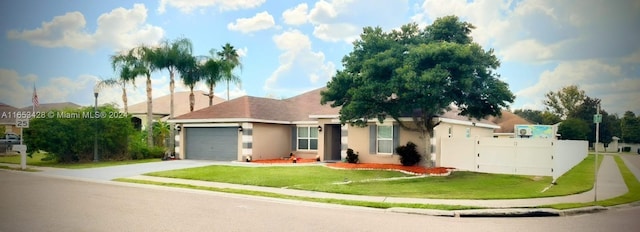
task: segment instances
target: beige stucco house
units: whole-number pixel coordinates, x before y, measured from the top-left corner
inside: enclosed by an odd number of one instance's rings
[[[360,163],[399,163],[399,157],[395,154],[395,147],[405,144],[410,141],[418,145],[418,151],[424,154],[427,143],[439,144],[437,140],[440,136],[463,137],[493,137],[493,130],[500,127],[486,120],[479,121],[456,115],[457,111],[450,111],[439,118],[440,123],[435,129],[435,139],[423,138],[420,133],[404,130],[393,119],[388,119],[381,123],[376,120],[370,121],[366,127],[357,127],[340,124],[338,117],[339,109],[320,104],[320,93],[324,88],[307,92],[297,96],[282,100],[245,96],[176,117],[173,121],[178,125],[179,133],[176,151],[181,159],[198,159],[240,161],[251,155],[253,160],[268,159],[276,159],[287,156],[291,153],[304,158],[319,158],[323,161],[344,159],[348,147],[359,154]],[[435,164],[439,163],[438,147],[434,146],[434,154],[430,156]],[[411,123],[411,118],[406,118],[407,123]]]

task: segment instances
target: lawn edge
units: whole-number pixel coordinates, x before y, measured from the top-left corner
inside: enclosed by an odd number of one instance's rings
[[[421,204],[413,203],[399,203],[379,202],[365,201],[347,200],[331,198],[325,198],[305,197],[260,191],[225,188],[221,188],[205,186],[199,186],[187,184],[172,183],[124,178],[117,178],[112,181],[138,184],[142,184],[182,188],[218,192],[245,195],[292,200],[297,200],[310,202],[334,204],[352,206],[356,206],[381,209],[402,208],[416,209],[435,210],[453,211],[460,210],[473,210],[486,209],[482,207],[455,205]]]

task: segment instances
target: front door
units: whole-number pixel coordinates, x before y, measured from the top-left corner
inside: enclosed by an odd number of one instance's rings
[[[324,133],[325,139],[324,137],[325,144],[324,161],[337,161],[341,160],[341,128],[339,124],[325,124],[324,128],[325,128],[326,132]]]

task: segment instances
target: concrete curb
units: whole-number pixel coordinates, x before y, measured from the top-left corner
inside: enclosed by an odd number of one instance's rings
[[[426,209],[404,208],[391,208],[387,209],[388,212],[412,214],[447,217],[542,217],[565,216],[569,216],[581,214],[596,213],[607,209],[606,207],[598,206],[594,206],[590,207],[586,207],[564,210],[559,210],[548,208],[508,208],[486,209],[458,210],[440,210]]]
[[[568,216],[582,214],[595,213],[609,209],[607,207],[599,206],[591,206],[589,207],[576,208],[572,209],[562,210],[560,216]]]

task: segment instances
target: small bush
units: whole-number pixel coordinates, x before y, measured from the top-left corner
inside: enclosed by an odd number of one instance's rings
[[[421,161],[422,157],[417,151],[416,149],[416,145],[412,142],[408,142],[406,145],[400,146],[396,148],[396,151],[400,157],[400,161],[403,166],[412,166],[416,165]]]
[[[346,153],[347,153],[346,159],[348,163],[358,163],[359,160],[358,155],[359,154],[354,153],[354,151],[353,150],[349,148]]]
[[[144,157],[145,159],[156,158],[161,158],[164,156],[165,150],[163,147],[155,146],[151,148],[150,148],[148,152]]]

